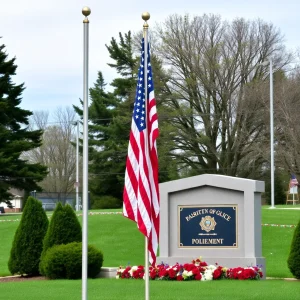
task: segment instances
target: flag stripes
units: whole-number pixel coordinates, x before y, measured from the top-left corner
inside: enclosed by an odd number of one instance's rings
[[[144,70],[144,38],[142,41],[142,52],[133,113],[126,166],[124,192],[123,195],[123,215],[128,218],[136,222],[138,228],[148,239],[149,260],[151,264],[155,264],[159,237],[159,199],[158,176],[158,161],[156,141],[159,135],[158,126],[158,122],[152,77],[152,69],[150,61],[150,52],[148,46],[147,57],[147,70]],[[148,94],[145,98],[145,84],[148,88]],[[145,82],[144,72],[147,72],[147,82]]]

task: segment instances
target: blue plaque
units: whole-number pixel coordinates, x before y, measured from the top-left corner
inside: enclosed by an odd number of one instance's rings
[[[237,233],[237,205],[216,205],[204,206],[200,206],[178,206],[179,236],[179,248],[196,248],[200,247],[211,248],[238,248]]]

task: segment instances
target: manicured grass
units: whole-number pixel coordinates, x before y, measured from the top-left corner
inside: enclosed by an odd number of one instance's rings
[[[287,259],[289,254],[291,242],[295,228],[267,227],[263,226],[262,230],[263,244],[263,255],[266,259],[266,273],[268,277],[291,278],[294,277],[289,270],[287,264]]]
[[[14,235],[16,230],[19,223],[20,222],[0,222],[0,235],[1,233],[0,242],[0,276],[5,276],[10,275],[7,265],[10,253],[10,251]],[[3,217],[1,217],[0,221],[1,221]]]
[[[273,224],[292,225],[297,225],[300,219],[300,209],[285,209],[288,208],[293,208],[293,206],[289,205],[285,205],[283,206],[279,206],[274,209],[271,209],[267,207],[263,207],[262,212],[262,223],[265,224]]]
[[[143,264],[144,260],[144,236],[138,231],[135,223],[125,218],[121,215],[94,215],[88,217],[88,243],[94,245],[104,253],[104,266],[111,267],[130,264]],[[1,217],[0,222],[1,242],[0,245],[0,276],[5,276],[10,275],[7,264],[12,243],[15,232],[19,223],[18,221],[6,222],[1,222],[4,217]],[[79,221],[82,222],[82,217],[79,217]],[[7,215],[6,217],[9,221],[11,219]]]
[[[88,243],[93,245],[102,250],[104,254],[104,266],[113,267],[130,264],[135,265],[144,264],[144,237],[137,229],[137,224],[121,215],[96,215],[92,216],[89,216],[88,223]],[[82,217],[80,217],[80,222],[82,222]]]
[[[299,282],[293,281],[266,280],[264,281],[219,281],[201,282],[197,281],[183,282],[159,281],[150,281],[150,299],[153,300],[197,300],[201,299],[210,300],[216,299],[219,300],[248,300],[259,299],[267,300],[298,299],[300,289]],[[0,284],[0,291],[1,299],[9,300],[13,299],[22,300],[41,300],[59,300],[64,299],[81,300],[81,280],[56,280],[54,281],[46,280],[44,281],[36,281],[5,283]],[[137,300],[144,299],[144,288],[145,284],[143,280],[94,279],[95,280],[88,280],[88,299],[125,300]]]
[[[109,267],[113,267],[130,264],[135,265],[144,264],[144,238],[137,229],[135,223],[125,218],[121,215],[111,214],[103,215],[92,215],[88,217],[88,242],[93,245],[102,250],[104,254],[104,266]],[[292,277],[286,263],[289,252],[292,236],[295,228],[287,228],[262,226],[263,248],[263,255],[266,259],[267,277]],[[10,275],[7,266],[9,255],[14,234],[20,221],[1,222],[1,220],[8,219],[6,220],[20,219],[20,216],[0,216],[0,232],[1,232],[0,245],[0,276]],[[294,210],[272,209],[262,208],[262,224],[277,224],[296,225],[300,218],[300,210]],[[82,223],[82,217],[78,218]],[[201,256],[201,250],[198,255]]]

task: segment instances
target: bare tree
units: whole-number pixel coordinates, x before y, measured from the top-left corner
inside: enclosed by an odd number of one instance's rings
[[[285,50],[283,43],[283,38],[278,29],[262,20],[248,21],[244,19],[237,19],[231,22],[222,21],[220,17],[215,15],[206,15],[193,17],[173,15],[168,18],[164,24],[158,27],[157,34],[156,52],[167,67],[168,72],[164,93],[168,95],[164,105],[167,111],[171,111],[170,122],[176,129],[171,136],[176,145],[173,151],[173,155],[180,163],[192,169],[194,173],[209,172],[215,172],[234,176],[237,175],[245,177],[254,176],[253,171],[259,169],[265,161],[265,137],[268,132],[268,117],[266,120],[266,101],[262,101],[262,97],[253,97],[253,93],[257,88],[256,83],[260,80],[267,80],[268,68],[259,65],[272,56],[275,71],[282,69],[291,61],[291,56]]]
[[[275,130],[276,152],[276,162],[277,166],[282,168],[291,173],[294,173],[300,176],[300,134],[299,113],[298,109],[300,106],[300,69],[295,67],[295,71],[291,73],[289,77],[281,78],[279,82],[275,85],[276,95],[274,105],[276,107],[275,114],[275,124],[276,132]]]
[[[44,130],[42,146],[24,154],[24,155],[29,161],[38,162],[48,167],[48,175],[40,184],[44,192],[50,193],[57,193],[55,196],[63,202],[69,193],[74,191],[74,184],[76,180],[76,150],[73,144],[71,143],[75,141],[75,128],[73,124],[76,118],[75,112],[72,108],[66,107],[68,108],[57,108],[50,119],[48,112],[42,111],[38,111],[33,114],[30,125],[32,127]]]

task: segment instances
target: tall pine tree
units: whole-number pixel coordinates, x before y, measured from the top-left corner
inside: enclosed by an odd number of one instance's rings
[[[114,38],[111,39],[110,44],[106,46],[111,58],[115,62],[108,65],[115,69],[120,77],[115,78],[110,85],[114,88],[112,93],[106,92],[105,88],[106,86],[101,72],[98,73],[98,78],[93,88],[90,89],[91,103],[89,109],[89,143],[90,147],[89,154],[89,159],[93,162],[89,165],[90,179],[90,189],[93,196],[112,196],[120,200],[121,206],[123,190],[126,160],[133,107],[135,97],[139,57],[134,55],[132,37],[130,32],[123,34],[119,33],[119,42]],[[167,154],[172,150],[171,144],[166,143],[173,129],[168,129],[161,135],[162,142],[158,141],[159,160],[162,167],[159,173],[159,180],[161,182],[177,178],[177,171],[175,165]],[[163,90],[166,77],[162,69],[161,63],[157,60],[155,56],[151,56],[152,66],[154,74],[155,90],[157,85],[159,91]],[[157,102],[158,108],[164,100],[161,92],[155,93],[160,96]],[[163,118],[159,121],[160,127],[168,125],[168,119]],[[74,107],[78,114],[82,116],[82,110],[77,107]]]
[[[132,105],[128,104],[136,84],[136,76],[134,72],[136,68],[136,59],[133,54],[132,49],[132,40],[131,33],[129,32],[123,36],[120,32],[120,44],[113,37],[109,45],[106,45],[111,57],[115,62],[115,64],[108,64],[117,70],[121,77],[114,79],[111,85],[115,88],[112,93],[105,91],[106,85],[102,73],[98,72],[98,77],[94,86],[90,91],[91,103],[89,109],[89,119],[90,123],[89,128],[89,159],[93,162],[89,165],[90,183],[90,189],[93,196],[103,196],[107,195],[112,196],[120,200],[121,205],[123,189],[125,168],[132,110]],[[77,113],[82,117],[82,110],[78,107],[74,106]]]
[[[28,151],[41,145],[41,138],[42,132],[38,130],[36,131],[28,131],[28,118],[32,113],[19,107],[21,100],[21,95],[24,90],[24,84],[17,85],[12,82],[12,76],[16,74],[15,58],[8,60],[8,55],[5,51],[5,46],[0,44],[0,202],[5,202],[11,207],[10,200],[12,196],[9,192],[10,188],[15,188],[28,191],[35,190],[39,190],[37,182],[42,180],[45,176],[47,172],[46,167],[39,164],[30,164],[25,160],[20,157],[23,152]]]

